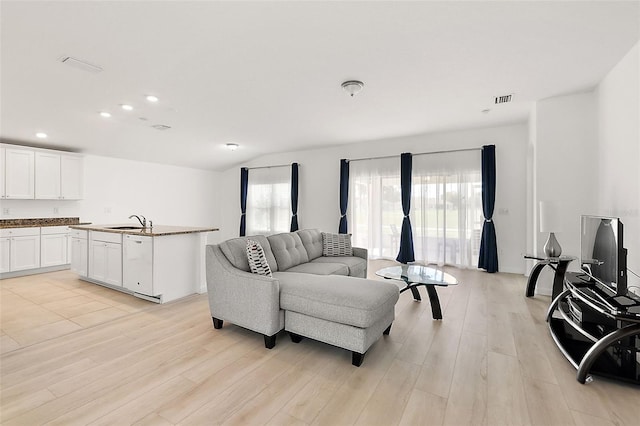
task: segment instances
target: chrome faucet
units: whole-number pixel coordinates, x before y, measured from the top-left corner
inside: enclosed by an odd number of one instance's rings
[[[128,219],[134,218],[134,217],[139,221],[143,228],[145,228],[147,227],[146,222],[147,222],[145,217],[141,215],[132,215],[128,217],[130,218]]]

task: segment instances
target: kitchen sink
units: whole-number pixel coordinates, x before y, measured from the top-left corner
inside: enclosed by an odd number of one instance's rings
[[[107,229],[122,230],[140,230],[144,228],[137,226],[116,226],[114,227],[107,227]]]

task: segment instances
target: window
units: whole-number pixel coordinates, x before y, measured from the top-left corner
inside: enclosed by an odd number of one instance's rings
[[[290,199],[291,195],[290,168],[286,167],[255,168],[249,171],[246,214],[247,220],[247,235],[269,235],[282,232],[288,232],[290,228],[291,210],[291,204]]]
[[[413,156],[413,164],[411,217],[415,256],[417,260],[441,264],[449,264],[468,267],[477,267],[483,218],[482,209],[481,163],[480,151],[467,151]]]
[[[483,218],[482,213],[481,166],[480,151],[467,151],[413,156],[412,179],[411,219],[416,262],[446,264],[469,267],[477,267]],[[400,176],[400,157],[355,161],[350,163],[350,180],[349,221],[354,245],[368,248],[371,259],[382,258],[395,259],[399,251],[400,233],[403,217],[401,201]]]
[[[400,157],[357,161],[350,162],[349,215],[349,221],[351,228],[353,245],[368,248],[370,259],[382,258],[396,259],[399,247],[400,229],[403,216],[401,202],[400,177]]]

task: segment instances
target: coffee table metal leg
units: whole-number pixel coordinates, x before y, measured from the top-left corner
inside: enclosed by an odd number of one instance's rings
[[[438,296],[434,285],[426,285],[427,293],[428,293],[432,310],[432,315],[434,319],[442,320],[442,315],[441,308]]]
[[[421,297],[418,290],[417,286],[411,285],[410,288],[414,298],[417,301],[421,301]]]

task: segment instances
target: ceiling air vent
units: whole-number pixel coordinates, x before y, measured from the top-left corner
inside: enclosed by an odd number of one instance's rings
[[[171,129],[171,127],[166,125],[158,124],[157,124],[150,126],[153,127],[155,129],[162,131],[164,131],[170,129]]]
[[[99,73],[103,71],[101,67],[94,65],[82,60],[68,56],[63,56],[60,60],[60,62],[78,69],[92,73]]]
[[[512,94],[510,94],[508,95],[498,96],[494,98],[494,102],[495,104],[499,104],[511,102],[512,98]]]

